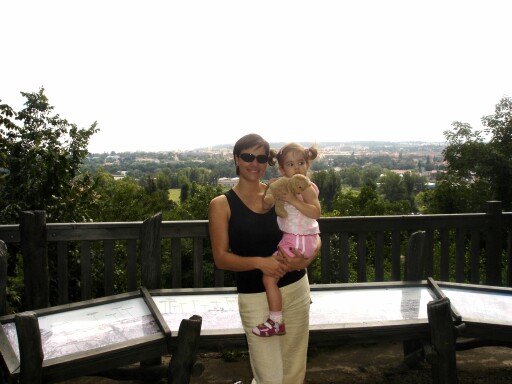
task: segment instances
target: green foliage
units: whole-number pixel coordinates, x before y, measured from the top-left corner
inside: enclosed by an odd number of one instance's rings
[[[361,168],[357,166],[352,166],[350,167],[344,168],[340,170],[340,174],[341,180],[342,183],[347,184],[353,187],[358,188],[362,186],[362,175]]]
[[[24,285],[23,278],[22,258],[21,253],[13,251],[13,256],[14,260],[10,264],[10,268],[12,271],[8,272],[6,289],[7,307],[7,313],[13,313],[17,312],[22,308],[23,298],[23,293]]]
[[[200,185],[196,183],[192,183],[190,186],[187,199],[178,204],[174,205],[173,209],[163,213],[163,220],[207,220],[208,216],[208,207],[211,200],[215,197],[224,193],[224,190],[219,186],[214,187],[209,185]]]
[[[383,196],[379,195],[376,183],[368,180],[358,193],[351,191],[341,191],[337,194],[333,203],[333,209],[336,215],[345,216],[368,216],[391,215],[401,215],[410,213],[410,205],[408,201],[403,200],[391,202],[387,200]]]
[[[348,253],[348,271],[347,282],[351,283],[360,282],[358,274],[359,267],[359,241],[364,241],[366,249],[365,255],[366,259],[366,272],[364,281],[375,281],[376,275],[376,262],[375,258],[376,252],[376,240],[374,234],[368,233],[364,239],[360,239],[358,234],[350,234],[342,241],[347,242],[343,244],[339,234],[332,234],[329,239],[330,259],[327,261],[321,259],[326,256],[322,254],[313,261],[312,265],[309,269],[312,283],[335,283],[346,282],[341,280],[342,273],[341,256],[341,250],[345,248]],[[392,236],[391,232],[387,231],[384,235],[383,262],[383,281],[391,281]],[[322,279],[321,272],[322,264],[326,263],[330,276],[330,281],[325,281],[325,275]],[[401,243],[402,247],[401,252],[404,253],[406,244],[405,234],[403,234]]]
[[[170,189],[169,192],[169,200],[176,202],[180,200],[180,190],[178,189]]]
[[[183,183],[190,183],[195,182],[199,184],[216,184],[218,176],[211,170],[203,167],[194,166],[196,167],[188,167],[181,169],[177,172],[178,178],[180,185]]]
[[[385,196],[386,200],[391,202],[395,202],[406,199],[406,190],[404,182],[402,177],[398,174],[390,171],[386,171],[380,179],[380,185],[379,189],[381,193]]]
[[[367,182],[368,181],[372,181],[377,182],[383,172],[383,168],[380,165],[376,164],[372,164],[367,166],[362,169],[362,180],[363,184]]]
[[[26,99],[25,108],[18,112],[4,104],[0,106],[0,167],[8,172],[1,178],[0,191],[0,223],[18,223],[19,213],[24,210],[45,210],[49,222],[65,222],[82,221],[87,219],[83,213],[92,196],[94,184],[89,174],[81,174],[80,167],[83,159],[88,153],[87,148],[90,137],[98,130],[95,122],[89,129],[80,129],[58,115],[52,115],[53,110],[42,88],[36,93],[21,93]]]
[[[485,183],[488,187],[493,199],[502,201],[504,210],[510,210],[512,206],[512,184],[510,180],[512,176],[512,128],[512,99],[504,96],[496,106],[494,115],[484,116],[481,121],[484,126],[484,131],[473,130],[470,125],[454,121],[452,130],[444,132],[448,144],[443,153],[448,164],[447,169],[448,173],[454,176],[456,180],[463,180],[468,183],[477,182]]]
[[[327,171],[320,171],[316,172],[312,175],[311,179],[318,187],[320,192],[319,199],[321,203],[322,212],[330,212],[332,209],[333,201],[341,183],[340,175],[334,169],[330,169]]]
[[[224,191],[220,186],[202,185],[193,182],[189,185],[187,199],[178,204],[173,204],[172,209],[162,212],[163,220],[168,221],[193,220],[207,220],[208,216],[208,207],[211,200],[215,197],[224,193]],[[182,283],[184,287],[193,287],[193,266],[192,243],[191,239],[181,239],[182,263]],[[214,266],[213,258],[209,241],[205,240],[203,246],[203,272],[205,277],[204,286],[213,286]],[[163,276],[171,276],[171,271],[168,270],[171,264],[171,255],[165,252],[162,256],[164,272],[163,270]],[[226,271],[225,276],[225,280],[232,279],[231,273]],[[227,286],[233,286],[233,281],[227,283]]]
[[[181,183],[180,192],[180,201],[181,203],[185,202],[188,198],[188,196],[190,188],[190,184],[188,181]]]
[[[99,222],[142,221],[158,212],[170,209],[171,204],[168,198],[168,190],[155,188],[152,192],[148,193],[135,179],[128,177],[119,180],[115,180],[110,174],[103,172],[96,174],[96,181],[95,198],[89,207],[89,216]]]
[[[490,186],[486,180],[481,180],[470,181],[453,174],[440,174],[436,182],[436,188],[431,190],[424,191],[417,195],[416,202],[422,213],[435,214],[450,214],[474,212],[483,212],[485,209],[485,203],[492,199],[492,192]]]
[[[0,223],[16,223],[20,210],[45,209],[49,222],[68,222],[89,220],[101,222],[141,221],[161,211],[165,220],[206,220],[209,202],[225,191],[216,184],[218,177],[235,177],[233,161],[205,154],[199,161],[190,154],[173,154],[173,160],[140,164],[133,154],[107,169],[103,164],[89,159],[89,174],[81,164],[86,156],[88,139],[97,131],[96,122],[88,130],[80,130],[57,115],[52,117],[52,109],[42,89],[37,94],[23,94],[27,99],[24,109],[17,113],[7,105],[0,103]],[[499,199],[510,208],[512,184],[508,183],[512,170],[512,154],[511,100],[506,98],[497,105],[495,114],[482,119],[486,128],[484,132],[474,132],[469,125],[455,122],[453,131],[445,133],[449,144],[443,153],[448,163],[448,173],[440,176],[434,190],[424,190],[426,179],[415,172],[405,172],[402,176],[387,169],[414,169],[434,168],[434,159],[427,158],[424,163],[416,163],[401,152],[399,160],[385,156],[363,159],[355,156],[337,157],[329,163],[314,162],[315,170],[311,178],[319,187],[323,216],[359,216],[404,215],[415,211],[417,204],[424,213],[457,213],[483,211],[485,201]],[[80,295],[80,250],[77,243],[69,243],[70,300],[77,300]],[[21,304],[22,278],[21,261],[17,253],[17,264],[10,266],[7,294],[11,309]],[[94,295],[102,295],[103,243],[92,244],[93,286]],[[126,247],[121,241],[115,244],[115,286],[122,293],[126,284]],[[181,239],[183,286],[193,285],[192,239]],[[340,273],[340,237],[334,234],[330,240],[332,276],[335,283]],[[209,242],[204,240],[203,267],[206,286],[212,286],[214,266]],[[348,246],[351,282],[357,281],[357,237],[350,233]],[[171,262],[170,241],[164,240],[162,250],[163,276],[171,277]],[[374,238],[366,239],[368,250],[367,276],[371,280],[374,276]],[[385,279],[389,278],[391,237],[385,233]],[[320,282],[321,255],[311,266],[312,282]],[[49,257],[51,274],[56,275],[56,253],[52,244]],[[110,172],[128,170],[128,177],[116,181]],[[266,178],[278,176],[277,167],[268,167]],[[232,285],[232,273],[225,272],[226,285]],[[56,283],[51,280],[51,290],[55,301]],[[170,188],[182,193],[170,197]],[[435,267],[440,263],[436,248]],[[353,190],[341,190],[342,183]],[[343,165],[343,169],[336,169],[335,165]]]

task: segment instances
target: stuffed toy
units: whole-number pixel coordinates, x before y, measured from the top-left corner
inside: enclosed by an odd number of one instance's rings
[[[297,174],[289,178],[284,176],[279,178],[275,181],[270,184],[266,194],[264,198],[264,202],[269,205],[275,205],[275,210],[277,215],[283,218],[287,218],[288,214],[284,206],[284,201],[279,200],[274,197],[274,194],[279,191],[285,190],[287,189],[296,194],[300,193],[310,186],[311,184],[308,178],[301,174]]]

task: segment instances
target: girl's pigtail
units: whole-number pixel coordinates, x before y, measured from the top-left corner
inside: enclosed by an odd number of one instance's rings
[[[276,163],[278,159],[277,158],[277,154],[276,150],[272,149],[270,149],[269,153],[269,157],[268,164],[272,166],[274,166]]]
[[[317,156],[318,154],[318,150],[315,144],[313,146],[306,148],[305,149],[305,153],[306,159],[310,160],[314,160]]]

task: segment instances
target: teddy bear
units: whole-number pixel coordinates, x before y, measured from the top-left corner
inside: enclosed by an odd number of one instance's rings
[[[284,206],[284,201],[275,198],[274,196],[277,192],[282,190],[287,189],[296,194],[300,193],[311,185],[310,180],[305,176],[301,174],[296,174],[290,178],[283,176],[269,184],[269,187],[266,194],[264,198],[264,202],[269,205],[275,205],[275,210],[277,215],[283,218],[287,218],[288,214]]]

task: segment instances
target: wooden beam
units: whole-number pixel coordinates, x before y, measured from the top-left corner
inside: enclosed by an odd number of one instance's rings
[[[25,312],[15,315],[15,321],[20,354],[20,384],[37,384],[42,383],[42,363],[44,358],[42,346],[40,330],[36,314],[33,312]]]

